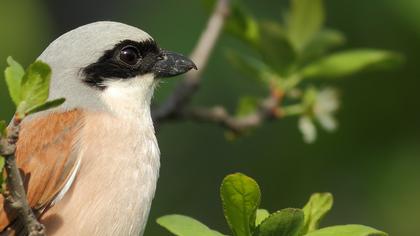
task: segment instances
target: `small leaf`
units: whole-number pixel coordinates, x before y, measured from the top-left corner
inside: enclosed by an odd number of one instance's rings
[[[259,59],[243,55],[232,50],[227,52],[227,57],[230,62],[234,66],[246,75],[253,78],[258,79],[263,82],[268,84],[274,79],[278,79],[278,76],[272,71],[270,67],[260,60]]]
[[[292,0],[291,5],[291,9],[290,16],[288,19],[288,32],[289,38],[291,42],[294,46],[297,51],[300,52],[304,49],[307,44],[321,28],[324,22],[325,15],[324,11],[323,0]]]
[[[40,61],[37,61],[30,65],[22,81],[22,88],[21,99],[22,101],[19,105],[18,109],[19,113],[25,112],[25,113],[46,102],[48,98],[49,92],[49,88],[51,75],[51,71],[50,67],[46,64]]]
[[[223,180],[221,187],[221,195],[223,206],[225,216],[229,226],[232,231],[234,236],[250,236],[255,228],[256,216],[256,212],[260,203],[261,193],[258,184],[252,178],[240,173],[229,175]]]
[[[210,229],[205,225],[198,221],[190,217],[181,215],[167,215],[157,219],[157,223],[175,235],[180,236],[222,236],[224,235],[216,231]]]
[[[333,196],[329,193],[314,193],[310,198],[308,202],[303,209],[305,217],[305,221],[304,226],[301,232],[301,235],[306,235],[304,234],[317,230],[320,222],[327,213],[331,210],[333,203]]]
[[[304,221],[304,215],[301,209],[294,209],[288,208],[290,209],[285,209],[272,214],[261,223],[255,232],[254,236],[297,236],[303,225]]]
[[[40,105],[33,108],[27,112],[27,115],[33,114],[39,112],[51,109],[57,107],[61,105],[65,102],[65,99],[63,98],[59,98],[61,99],[51,100],[53,101],[48,101]]]
[[[237,0],[230,3],[231,5],[230,14],[225,26],[228,33],[229,33],[241,40],[253,46],[259,42],[260,38],[259,31],[259,27],[258,23],[251,13],[246,10],[241,1]]]
[[[304,68],[302,73],[304,77],[311,77],[334,78],[346,76],[368,69],[391,67],[401,63],[402,58],[399,54],[383,50],[367,49],[361,50],[353,50],[336,53],[319,60],[311,64]]]
[[[22,66],[18,63],[11,57],[7,57],[7,61],[9,65],[6,69],[5,72],[5,78],[9,93],[15,105],[18,106],[21,101],[21,85],[23,77],[25,73],[25,72]]]
[[[296,53],[293,47],[288,39],[285,31],[282,26],[274,22],[268,21],[261,23],[261,37],[263,40],[258,44],[258,48],[261,54],[263,59],[266,64],[273,68],[284,77],[286,77],[292,72],[293,66],[296,61],[297,57]]]
[[[322,30],[317,33],[311,41],[307,45],[302,53],[302,61],[305,62],[310,61],[324,55],[329,50],[343,45],[346,41],[345,37],[341,32],[333,30]]]
[[[257,98],[253,97],[242,97],[239,102],[239,103],[236,114],[237,117],[240,117],[248,115],[254,112],[257,108],[259,100]]]
[[[0,137],[5,137],[7,134],[7,125],[6,121],[2,120],[0,120]]]
[[[341,226],[336,226],[328,227],[321,229],[305,235],[306,236],[385,236],[389,235],[385,233],[377,230],[373,228],[361,225],[339,225]]]
[[[256,215],[256,221],[255,225],[257,226],[261,224],[262,220],[263,221],[270,216],[270,214],[267,210],[263,209],[258,209]]]

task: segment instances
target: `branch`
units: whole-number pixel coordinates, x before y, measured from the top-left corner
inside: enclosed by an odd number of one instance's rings
[[[194,108],[186,110],[177,117],[172,118],[175,119],[181,119],[192,120],[200,122],[215,123],[227,129],[236,134],[240,134],[244,133],[248,129],[256,127],[262,124],[263,122],[272,120],[281,117],[281,113],[279,109],[278,110],[278,105],[282,97],[279,93],[272,93],[271,96],[262,101],[259,105],[255,112],[252,113],[245,116],[239,117],[233,116],[228,113],[224,107],[218,106],[211,108]]]
[[[23,183],[16,161],[15,155],[16,145],[19,135],[21,119],[15,117],[12,122],[9,128],[7,137],[0,139],[0,154],[5,157],[5,167],[7,175],[6,182],[7,186],[6,190],[3,194],[5,198],[5,202],[17,213],[18,218],[23,224],[29,236],[45,236],[45,227],[40,223],[38,221],[27,200],[26,192]]]
[[[241,134],[246,130],[257,126],[261,124],[265,121],[280,117],[280,113],[278,109],[278,105],[282,97],[281,92],[273,90],[271,95],[259,104],[258,109],[253,113],[243,117],[236,117],[228,114],[225,108],[219,106],[211,108],[186,108],[198,88],[200,83],[202,74],[208,64],[208,60],[219,38],[230,11],[230,0],[218,0],[217,4],[210,18],[207,26],[203,32],[197,45],[191,56],[191,58],[196,64],[199,69],[198,71],[191,71],[162,105],[158,108],[152,111],[152,116],[156,126],[164,121],[185,120],[192,120],[200,122],[215,123],[237,134]]]
[[[230,7],[229,8],[230,0],[218,0],[217,4],[208,22],[208,24],[201,36],[199,41],[191,56],[191,58],[195,63],[199,69],[196,71],[192,71],[187,74],[185,79],[178,85],[175,90],[163,104],[158,108],[152,111],[152,116],[155,123],[159,123],[174,116],[187,105],[198,88],[202,74],[208,64],[208,60],[219,38],[224,26],[227,16],[228,18]]]

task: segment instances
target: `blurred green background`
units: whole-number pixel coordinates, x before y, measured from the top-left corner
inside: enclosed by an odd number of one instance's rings
[[[419,64],[420,58],[420,1],[416,0],[326,0],[327,14],[327,26],[340,30],[348,36],[347,48],[366,47],[393,50],[404,54],[407,60],[403,67],[392,71],[372,72],[333,82],[341,91],[342,107],[338,115],[340,126],[335,134],[322,133],[316,143],[311,145],[304,144],[298,131],[296,119],[291,118],[264,125],[251,134],[232,142],[226,141],[223,131],[218,126],[188,123],[164,124],[158,136],[162,153],[161,175],[146,234],[152,236],[169,234],[155,224],[155,218],[166,214],[179,213],[193,216],[211,227],[227,233],[218,195],[219,185],[223,177],[227,174],[240,171],[256,179],[263,191],[262,207],[272,210],[288,207],[302,207],[312,192],[331,191],[335,197],[335,206],[323,225],[354,223],[364,224],[386,231],[392,235],[417,235],[420,230],[420,80]],[[173,1],[169,0],[153,1],[131,0],[124,1],[98,0],[87,1],[83,0],[0,0],[0,68],[5,68],[6,57],[10,55],[26,65],[35,59],[50,42],[61,34],[75,27],[97,20],[114,20],[137,26],[149,32],[163,47],[187,53],[191,51],[207,20],[207,14],[201,2],[196,0]],[[264,90],[256,85],[255,81],[242,76],[229,65],[224,55],[225,49],[231,47],[244,48],[239,42],[227,36],[223,36],[205,74],[202,87],[192,103],[203,105],[225,104],[230,109],[234,108],[240,95],[263,94]],[[280,19],[289,2],[285,0],[246,0],[247,4],[258,18]],[[0,118],[11,118],[13,109],[2,81],[0,87]],[[157,91],[156,100],[162,100],[180,79],[164,82]]]

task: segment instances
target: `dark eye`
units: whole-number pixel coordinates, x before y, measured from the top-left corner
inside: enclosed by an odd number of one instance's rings
[[[119,60],[129,65],[136,65],[138,62],[140,58],[140,56],[137,48],[133,46],[127,46],[123,48],[122,48],[119,55]]]

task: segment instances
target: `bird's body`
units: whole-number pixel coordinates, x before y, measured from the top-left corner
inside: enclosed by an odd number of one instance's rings
[[[84,143],[80,147],[81,162],[79,171],[71,191],[64,195],[64,199],[60,201],[41,218],[49,231],[57,230],[56,235],[137,235],[144,227],[156,186],[159,166],[159,151],[151,124],[151,118],[137,112],[120,116],[116,116],[103,113],[83,113],[84,124],[80,133],[79,143]],[[94,226],[84,224],[92,224],[92,221],[87,219],[93,219],[101,223]],[[63,225],[60,225],[60,219],[66,219]],[[80,211],[75,211],[74,206],[80,207]],[[149,114],[148,110],[141,113]],[[128,143],[124,140],[134,140]]]
[[[60,37],[46,49],[39,59],[50,64],[52,68],[52,77],[50,99],[63,97],[67,100],[63,106],[28,118],[23,123],[16,154],[18,164],[25,174],[24,180],[27,185],[28,198],[31,206],[41,214],[40,221],[45,224],[48,235],[138,235],[143,233],[156,187],[160,162],[159,157],[159,150],[154,132],[150,109],[150,102],[157,82],[156,77],[166,77],[183,73],[194,67],[193,63],[182,56],[161,50],[149,35],[134,27],[112,22],[97,22],[74,30]],[[13,213],[3,206],[3,210],[0,214],[0,227],[7,232],[20,229],[14,221]]]

